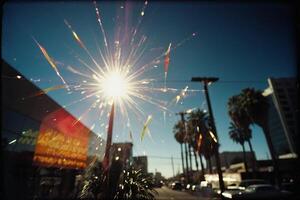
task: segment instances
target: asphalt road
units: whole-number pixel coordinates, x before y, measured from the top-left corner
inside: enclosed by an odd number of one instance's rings
[[[206,200],[210,198],[207,198],[201,197],[194,195],[193,195],[183,191],[179,191],[173,190],[167,187],[163,186],[162,188],[156,188],[156,190],[158,193],[158,195],[156,195],[156,199],[159,200]]]

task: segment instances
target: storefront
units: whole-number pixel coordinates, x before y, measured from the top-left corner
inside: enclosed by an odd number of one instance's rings
[[[3,195],[4,199],[31,199],[35,197],[52,198],[50,197],[71,198],[74,191],[75,177],[85,169],[89,162],[91,155],[90,151],[92,141],[94,146],[95,140],[91,141],[95,134],[52,99],[45,94],[41,94],[41,90],[6,63],[2,61],[2,107],[1,135],[2,151]],[[99,149],[97,157],[104,153],[104,147]]]

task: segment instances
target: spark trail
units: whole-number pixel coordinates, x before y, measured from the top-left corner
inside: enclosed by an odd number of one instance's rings
[[[68,86],[66,82],[62,76],[61,75],[56,65],[54,60],[50,57],[45,48],[38,43],[34,37],[33,39],[36,43],[40,49],[46,59],[51,66],[54,70],[59,78],[61,79],[63,83],[66,87],[69,90]]]

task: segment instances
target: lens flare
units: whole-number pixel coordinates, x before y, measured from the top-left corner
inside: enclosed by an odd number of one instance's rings
[[[130,85],[128,79],[121,73],[117,71],[116,71],[105,74],[102,79],[99,80],[99,86],[101,91],[104,95],[106,97],[115,99],[126,98],[128,95],[130,89]]]
[[[94,9],[98,27],[93,49],[85,43],[86,38],[77,32],[76,26],[72,26],[67,19],[62,19],[70,32],[70,36],[80,48],[80,53],[76,51],[71,47],[69,52],[72,56],[72,60],[60,63],[49,55],[45,47],[44,47],[34,39],[43,55],[57,75],[62,81],[64,85],[52,86],[41,91],[36,95],[42,95],[51,91],[68,89],[67,94],[74,97],[71,102],[62,106],[66,108],[82,103],[84,110],[78,118],[78,120],[88,120],[88,113],[96,114],[94,124],[100,123],[99,127],[93,126],[100,134],[107,131],[107,119],[110,115],[112,103],[116,107],[118,115],[118,120],[123,121],[128,120],[133,121],[145,131],[141,134],[143,139],[146,132],[149,132],[147,122],[145,126],[144,120],[151,121],[150,116],[157,111],[163,111],[164,116],[171,116],[172,111],[171,108],[183,100],[193,92],[199,92],[199,90],[191,90],[187,87],[183,88],[171,88],[166,86],[167,78],[167,74],[169,70],[170,53],[194,37],[195,33],[177,43],[169,40],[169,45],[166,52],[164,47],[157,47],[153,46],[147,35],[141,31],[142,22],[145,17],[150,17],[145,13],[148,6],[148,1],[145,1],[139,11],[140,14],[132,26],[130,22],[130,16],[126,12],[131,13],[129,4],[123,7],[122,12],[126,17],[122,20],[117,20],[115,24],[117,32],[110,32],[105,29],[105,21],[101,7],[93,0]],[[163,75],[159,74],[154,74],[151,70],[160,67],[164,68],[164,86],[159,79],[163,79]],[[65,77],[61,76],[60,69],[65,69],[64,74],[67,71],[72,73]],[[125,123],[120,123],[123,129],[127,129],[131,131],[131,124],[127,127]],[[158,110],[152,110],[144,109],[144,107],[148,108],[148,104],[155,107]],[[68,85],[64,79],[69,76]],[[130,132],[130,138],[133,139],[133,133]]]

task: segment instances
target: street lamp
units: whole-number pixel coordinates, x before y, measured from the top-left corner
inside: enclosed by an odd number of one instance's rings
[[[224,184],[222,172],[220,163],[219,150],[219,142],[217,132],[215,125],[214,118],[211,106],[207,85],[211,85],[210,84],[219,80],[219,78],[215,77],[192,77],[191,81],[194,82],[202,82],[204,86],[204,90],[207,104],[208,106],[208,110],[211,122],[212,130],[214,133],[217,140],[217,146],[215,149],[215,154],[217,169],[219,180],[219,182],[221,193],[224,191]]]

